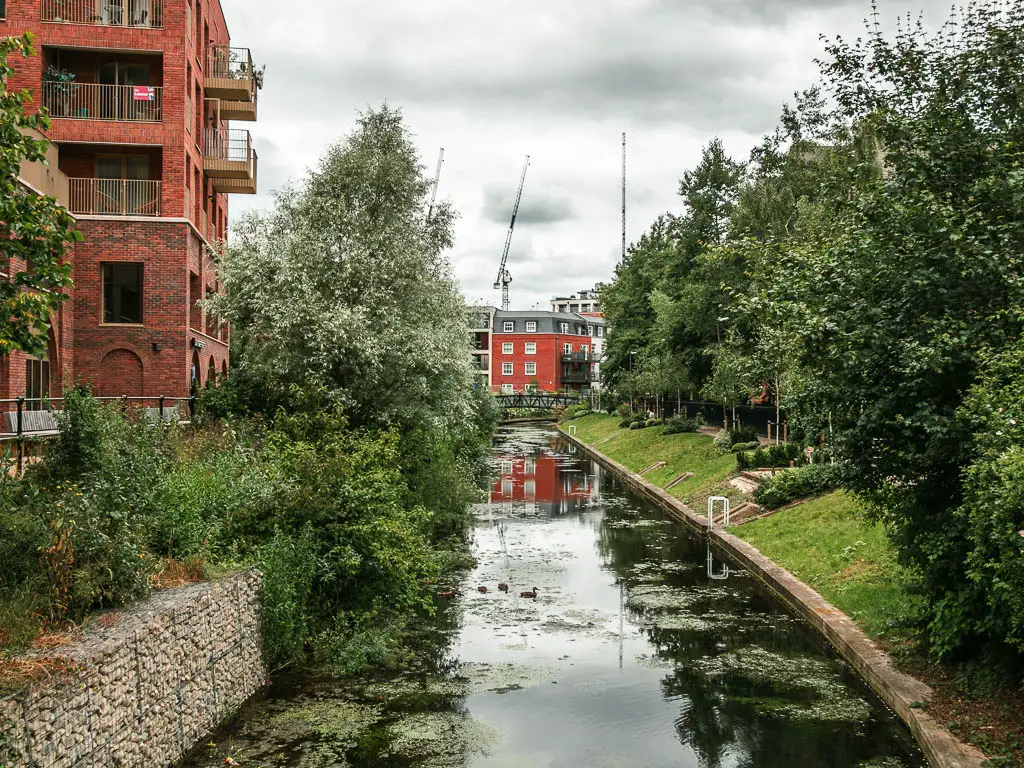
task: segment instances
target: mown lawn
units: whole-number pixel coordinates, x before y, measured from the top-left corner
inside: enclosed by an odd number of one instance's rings
[[[691,506],[699,507],[705,497],[713,492],[728,495],[735,501],[741,500],[742,494],[726,484],[727,479],[736,472],[736,461],[733,455],[717,456],[713,448],[711,437],[696,433],[664,435],[664,427],[659,426],[640,430],[619,429],[620,417],[594,414],[569,422],[577,427],[577,436],[617,462],[637,472],[661,461],[668,462],[665,467],[648,473],[643,477],[653,484],[663,488],[683,473],[693,472],[695,476],[673,487],[669,492]]]
[[[909,575],[896,561],[895,553],[881,525],[867,522],[853,497],[843,491],[838,491],[781,511],[771,516],[732,528],[731,532],[756,547],[764,554],[821,593],[823,597],[853,618],[870,637],[892,643],[905,639],[917,607],[916,598],[908,592]]]

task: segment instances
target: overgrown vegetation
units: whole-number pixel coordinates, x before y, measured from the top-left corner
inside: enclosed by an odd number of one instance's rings
[[[1024,112],[1024,7],[1020,3],[983,0],[960,10],[935,36],[909,21],[890,39],[874,24],[856,42],[830,41],[820,64],[820,82],[783,109],[779,128],[755,148],[746,164],[732,160],[717,139],[707,145],[700,163],[680,180],[681,213],[665,213],[633,247],[601,298],[613,328],[601,371],[621,393],[651,392],[670,401],[680,389],[731,406],[762,395],[788,414],[791,440],[820,447],[842,467],[843,485],[860,499],[867,514],[884,525],[904,565],[919,572],[927,609],[924,613],[926,647],[938,659],[970,662],[990,677],[1024,680],[1024,573],[1022,569],[1024,461],[1021,457],[1021,331],[1024,324],[1024,219],[1019,214],[1024,192]],[[793,477],[820,477],[830,471],[808,468]]]
[[[264,573],[264,643],[275,668],[305,658],[304,650],[346,672],[401,661],[403,629],[415,617],[433,609],[432,584],[464,561],[469,502],[477,497],[498,413],[491,396],[473,387],[463,306],[443,251],[450,245],[453,212],[443,204],[425,221],[428,187],[400,113],[386,108],[363,115],[353,135],[329,151],[317,171],[279,197],[276,210],[244,221],[238,245],[219,257],[221,273],[230,293],[207,308],[233,323],[233,372],[228,380],[204,393],[191,429],[157,423],[101,405],[84,389],[68,393],[59,421],[61,435],[22,479],[0,479],[0,649],[8,654],[25,647],[41,629],[56,630],[80,622],[90,611],[124,605],[182,572],[201,574],[254,565]]]

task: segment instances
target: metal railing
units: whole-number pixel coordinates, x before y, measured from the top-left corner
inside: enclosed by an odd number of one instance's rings
[[[74,214],[95,215],[143,216],[161,216],[161,182],[148,180],[82,178],[73,178],[69,180],[70,194],[69,210]]]
[[[75,0],[41,0],[41,21],[106,26],[121,26],[151,28],[162,28],[162,0]]]
[[[163,87],[44,81],[42,85],[42,103],[49,111],[51,117],[96,120],[134,122],[160,122],[162,118]]]
[[[246,48],[236,48],[224,45],[210,45],[207,62],[207,77],[240,80],[253,79],[253,64],[250,50]]]
[[[251,134],[247,129],[235,129],[220,128],[206,131],[204,138],[204,157],[234,163],[247,163],[251,174],[253,163],[253,150]]]
[[[62,409],[56,406],[64,403],[64,398],[20,398],[0,400],[0,442],[17,442],[16,468],[19,476],[24,467],[26,442],[46,440],[59,435],[58,423],[54,414]],[[194,416],[196,397],[172,397],[162,396],[152,397],[120,396],[120,397],[96,397],[97,402],[119,404],[123,413],[131,409],[140,413],[142,417],[156,423],[162,422],[189,423]],[[183,412],[181,404],[187,405],[187,410]]]
[[[579,363],[600,362],[600,355],[596,353],[579,351],[577,352],[563,353],[562,358],[562,362],[573,363]]]

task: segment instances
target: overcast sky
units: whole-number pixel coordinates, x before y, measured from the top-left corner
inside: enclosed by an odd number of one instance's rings
[[[513,309],[547,308],[550,296],[575,292],[611,278],[621,249],[620,196],[621,132],[628,133],[627,238],[635,241],[662,210],[678,211],[677,179],[699,159],[701,146],[717,134],[734,157],[743,159],[762,135],[774,129],[783,102],[816,80],[815,57],[823,51],[819,35],[856,38],[871,10],[869,0],[389,0],[306,3],[263,0],[223,0],[234,45],[252,48],[255,61],[268,66],[256,124],[250,124],[260,158],[260,196],[233,196],[233,217],[253,206],[270,205],[269,191],[314,165],[326,146],[351,131],[357,111],[385,102],[401,107],[417,139],[423,163],[432,175],[440,146],[446,150],[438,197],[451,201],[460,214],[452,260],[468,301],[499,302],[494,282],[525,154],[532,156],[509,260]],[[947,17],[949,0],[879,0],[881,24],[892,30],[899,15],[924,13],[929,28]]]

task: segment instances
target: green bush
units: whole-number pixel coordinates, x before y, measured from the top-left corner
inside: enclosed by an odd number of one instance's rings
[[[692,433],[697,431],[698,427],[698,423],[696,419],[689,418],[677,415],[666,420],[666,426],[664,432],[667,435],[683,433]]]
[[[731,446],[731,451],[738,454],[739,452],[755,450],[760,447],[760,442],[755,440],[756,441],[749,442],[737,443]]]
[[[770,509],[775,509],[792,501],[823,493],[839,486],[841,477],[838,465],[812,465],[786,470],[774,475],[761,483],[754,494],[755,501]]]
[[[728,454],[730,451],[733,443],[731,433],[723,429],[716,434],[713,441],[714,448],[717,454],[721,455]]]
[[[757,442],[758,438],[758,434],[756,428],[748,426],[737,429],[731,430],[729,434],[733,445],[740,443],[746,443]]]
[[[642,421],[641,422],[633,421],[628,429],[633,430],[637,430],[646,428],[647,423]]]
[[[619,422],[619,428],[626,429],[630,428],[634,421],[632,417],[627,418]]]
[[[659,426],[663,424],[663,421],[659,419],[650,419],[646,421],[646,426],[649,427]]]

